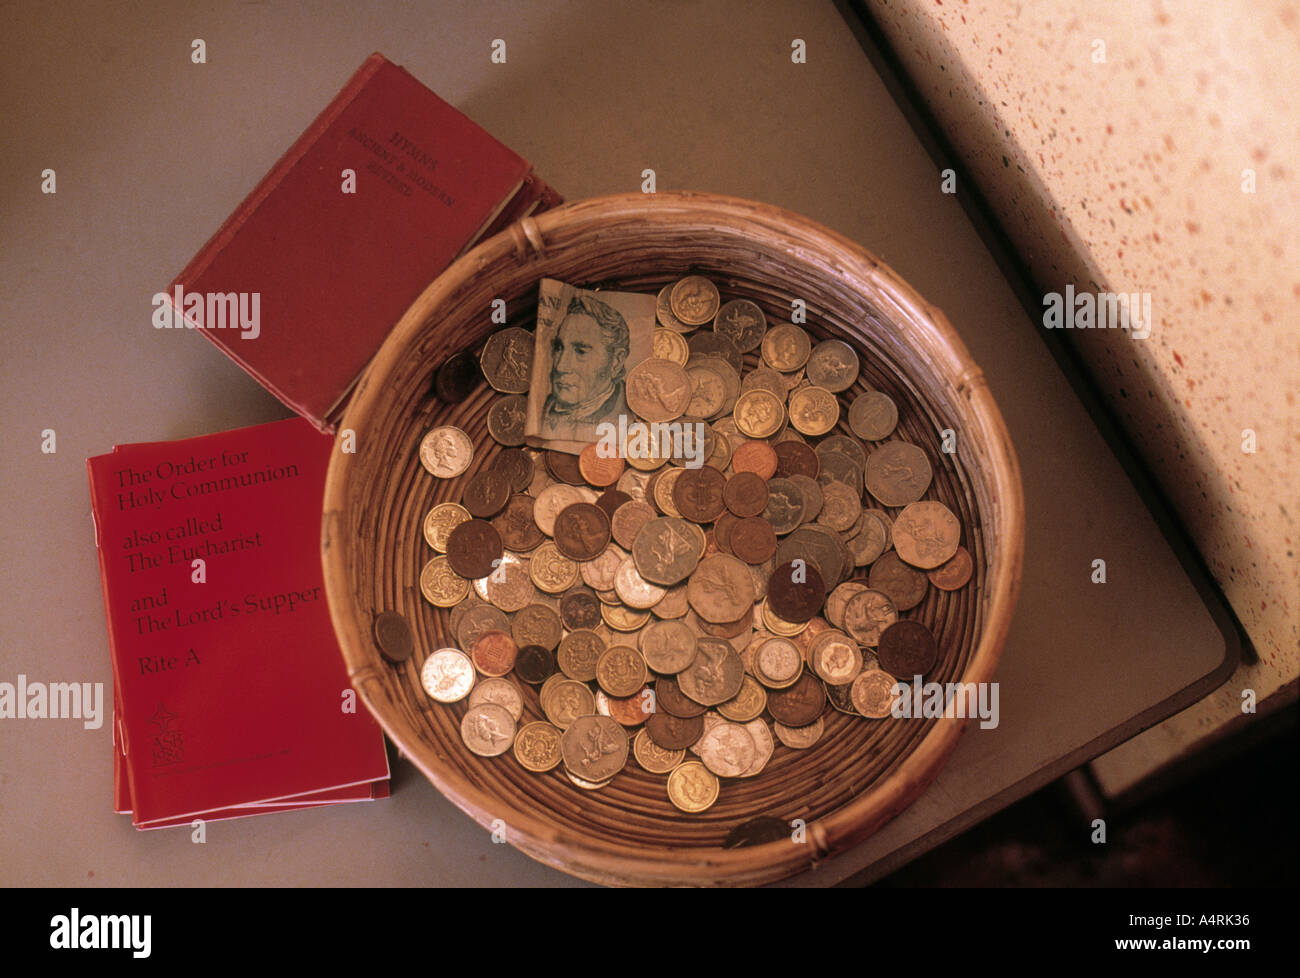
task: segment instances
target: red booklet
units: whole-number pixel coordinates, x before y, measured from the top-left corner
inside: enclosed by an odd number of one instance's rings
[[[115,758],[126,778],[115,778],[115,808],[132,811],[136,827],[145,828],[386,796],[388,765],[381,729],[351,689],[327,610],[319,554],[321,500],[332,441],[299,418],[181,441],[124,446],[87,461],[113,666]]]
[[[197,328],[289,407],[324,431],[333,429],[353,385],[395,323],[428,284],[466,249],[520,217],[559,204],[562,199],[516,154],[400,68],[375,53],[368,60],[178,276],[164,297],[155,296],[154,326]]]

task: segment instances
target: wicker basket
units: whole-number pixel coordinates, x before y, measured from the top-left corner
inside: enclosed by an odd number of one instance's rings
[[[518,223],[463,256],[429,286],[402,318],[360,380],[340,427],[356,431],[356,454],[334,453],[326,486],[322,543],[325,582],[333,621],[354,686],[395,743],[446,797],[486,828],[501,818],[509,842],[539,861],[588,880],[616,884],[745,885],[773,881],[799,872],[869,836],[913,801],[936,775],[969,719],[867,721],[828,711],[825,736],[811,751],[780,746],[759,777],[725,783],[716,805],[698,816],[679,813],[667,800],[664,777],[645,773],[633,762],[603,791],[579,791],[558,770],[542,775],[526,772],[510,754],[484,760],[465,749],[458,728],[465,706],[433,703],[420,685],[420,667],[427,653],[453,643],[446,613],[422,600],[417,576],[431,553],[421,534],[422,518],[433,504],[458,497],[462,480],[431,480],[418,463],[417,446],[430,426],[455,423],[473,438],[477,455],[465,479],[490,463],[499,448],[488,435],[484,419],[495,394],[484,385],[462,404],[443,405],[431,396],[431,373],[450,353],[480,344],[495,328],[488,316],[492,299],[505,299],[511,324],[533,326],[539,278],[552,277],[583,286],[650,292],[688,273],[704,274],[717,283],[725,298],[748,297],[764,307],[771,323],[789,321],[792,299],[804,299],[810,335],[845,339],[861,354],[862,372],[848,399],[867,388],[883,389],[899,404],[898,437],[924,447],[936,472],[927,497],[943,501],[958,517],[976,568],[971,584],[951,594],[932,587],[922,605],[907,614],[929,625],[939,640],[942,660],[926,680],[990,681],[1006,636],[1020,581],[1023,545],[1023,499],[1018,466],[1004,423],[980,371],[945,318],[862,247],[799,215],[759,203],[704,193],[625,194],[584,200]],[[370,635],[374,614],[395,609],[413,624],[418,652],[398,668],[383,660]],[[786,840],[727,850],[721,845],[733,826],[761,815],[806,822],[805,843]],[[524,721],[542,718],[535,689],[528,687]],[[951,427],[958,437],[955,455],[940,452],[940,432]]]

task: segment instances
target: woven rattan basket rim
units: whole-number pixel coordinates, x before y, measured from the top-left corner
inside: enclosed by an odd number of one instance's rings
[[[598,245],[600,228],[624,222],[696,226],[701,234],[759,235],[783,241],[790,255],[824,267],[824,274],[871,285],[873,300],[892,321],[908,323],[913,344],[966,407],[966,439],[975,438],[987,460],[982,474],[991,491],[980,504],[981,519],[993,529],[986,584],[980,602],[984,623],[961,681],[989,682],[1006,637],[1020,583],[1023,554],[1024,504],[1018,463],[1001,415],[977,366],[945,316],[927,303],[883,262],[849,239],[791,211],[738,198],[695,192],[665,192],[654,195],[624,194],[583,200],[520,222],[462,256],[425,290],[398,323],[360,380],[339,428],[363,433],[386,395],[386,379],[435,311],[467,282],[505,261],[525,264],[548,250],[557,232]],[[324,499],[322,557],[326,590],[333,622],[353,684],[393,741],[446,797],[486,828],[508,808],[509,841],[536,859],[584,878],[612,883],[760,883],[790,876],[867,837],[909,805],[936,775],[969,721],[940,718],[909,754],[858,798],[807,825],[807,846],[781,841],[739,849],[648,849],[590,837],[477,787],[444,762],[391,707],[386,666],[370,638],[370,610],[360,605],[351,580],[349,553],[358,542],[348,538],[349,486],[365,455],[333,452]]]

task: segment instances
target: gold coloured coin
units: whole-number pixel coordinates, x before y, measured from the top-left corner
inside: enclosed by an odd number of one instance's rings
[[[720,298],[716,286],[704,276],[686,276],[674,284],[670,293],[670,305],[673,315],[682,323],[695,327],[708,322],[716,316],[720,305]]]
[[[557,651],[557,664],[564,675],[571,679],[586,682],[596,679],[596,665],[601,654],[605,649],[605,643],[596,632],[588,630],[575,630],[566,635],[562,640]]]
[[[603,622],[611,629],[621,632],[634,632],[641,628],[650,618],[650,611],[637,611],[625,607],[621,605],[602,605],[601,613]]]
[[[678,333],[670,329],[660,327],[655,329],[653,340],[653,354],[655,358],[668,360],[684,366],[689,358],[689,348],[685,339]]]
[[[787,622],[771,611],[766,598],[761,603],[760,615],[763,627],[776,636],[789,637],[799,634],[807,627],[807,622],[797,623]]]
[[[864,716],[876,719],[891,717],[892,707],[895,700],[894,687],[897,681],[893,676],[879,669],[872,669],[862,673],[853,681],[850,691],[850,696],[854,707]]]
[[[669,799],[674,806],[687,813],[698,813],[706,810],[713,805],[719,795],[720,783],[717,777],[701,763],[697,761],[685,761],[672,770],[668,777],[667,790]]]
[[[631,696],[638,692],[648,679],[648,672],[644,659],[636,649],[625,645],[617,645],[607,648],[601,655],[596,664],[596,679],[601,688],[611,697],[622,698]]]
[[[777,371],[786,374],[800,370],[806,363],[811,353],[811,342],[807,333],[796,325],[784,324],[770,328],[762,339],[761,352],[763,361]]]
[[[548,594],[554,595],[562,593],[577,584],[579,576],[579,567],[578,563],[564,556],[553,541],[547,540],[533,552],[529,564],[529,572],[532,583],[540,590]]]
[[[535,721],[527,724],[518,731],[513,747],[515,757],[524,768],[533,772],[540,773],[552,770],[560,764],[561,758],[560,743],[562,732],[557,726],[545,721]]]
[[[437,607],[450,608],[465,599],[469,592],[469,582],[455,573],[445,556],[438,556],[425,563],[420,576],[420,588],[425,599]]]
[[[433,507],[426,516],[423,525],[423,534],[428,544],[438,553],[445,553],[447,548],[447,538],[453,528],[471,519],[467,509],[454,502],[446,502]]]
[[[636,735],[633,741],[633,755],[642,768],[653,774],[667,774],[684,761],[686,754],[685,749],[669,750],[658,746],[649,736],[646,730],[642,729]]]
[[[540,698],[543,711],[549,721],[562,730],[566,729],[581,716],[594,715],[596,711],[594,695],[586,684],[568,679],[561,679],[548,689],[544,686]]]
[[[737,401],[733,413],[738,430],[748,438],[755,439],[766,438],[778,432],[785,421],[785,406],[783,401],[766,389],[755,389],[741,395]]]
[[[802,434],[810,436],[820,436],[834,429],[839,417],[839,408],[838,401],[834,394],[821,387],[809,386],[798,389],[790,394],[788,411],[791,423]]]
[[[682,322],[672,312],[670,299],[672,289],[675,283],[669,283],[662,288],[657,295],[656,306],[656,318],[663,327],[678,333],[689,333],[697,327]]]
[[[727,719],[737,723],[746,723],[759,717],[766,707],[767,697],[765,690],[751,675],[744,675],[740,692],[730,700],[718,705],[718,712]]]
[[[665,516],[680,519],[682,515],[673,499],[673,490],[678,480],[688,470],[681,468],[670,468],[663,473],[655,480],[652,492],[654,503]]]

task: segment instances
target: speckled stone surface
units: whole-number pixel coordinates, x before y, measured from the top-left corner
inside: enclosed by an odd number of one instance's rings
[[[1095,769],[1106,790],[1120,791],[1170,759],[1194,749],[1242,717],[1242,690],[1253,689],[1260,703],[1293,697],[1300,664],[1300,562],[1297,557],[1300,336],[1300,200],[1296,183],[1300,138],[1292,101],[1300,86],[1300,13],[1295,2],[1108,2],[1080,5],[1059,0],[983,5],[957,0],[873,0],[871,7],[893,47],[1043,289],[1150,293],[1153,324],[1145,340],[1121,329],[1069,332],[1141,454],[1154,470],[1261,656],[1211,696],[1099,759]]]

